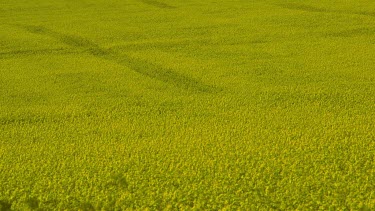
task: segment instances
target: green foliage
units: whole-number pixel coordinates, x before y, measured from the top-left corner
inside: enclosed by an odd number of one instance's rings
[[[178,210],[375,210],[375,59],[375,4],[368,0],[355,1],[269,0],[260,1],[238,0],[205,1],[139,0],[74,0],[0,1],[0,210],[123,210],[127,209]]]

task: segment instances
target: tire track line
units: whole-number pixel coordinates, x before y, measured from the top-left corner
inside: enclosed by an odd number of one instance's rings
[[[19,27],[30,33],[53,38],[73,48],[82,50],[83,54],[85,52],[93,56],[110,61],[129,68],[138,73],[145,76],[174,86],[191,92],[206,93],[215,93],[221,91],[221,89],[212,85],[208,85],[198,80],[176,72],[169,68],[163,67],[146,61],[121,54],[121,55],[112,50],[103,48],[91,41],[85,38],[74,35],[69,35],[53,31],[42,26],[22,25],[16,25]]]

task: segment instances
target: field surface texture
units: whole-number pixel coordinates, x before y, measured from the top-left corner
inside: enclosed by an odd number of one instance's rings
[[[375,210],[375,0],[365,0],[142,0],[0,0],[0,210],[123,210],[128,209],[177,210]]]

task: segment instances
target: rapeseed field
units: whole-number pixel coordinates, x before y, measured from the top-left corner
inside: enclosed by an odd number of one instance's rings
[[[369,0],[156,0],[0,0],[0,210],[316,210],[375,210],[375,1]]]

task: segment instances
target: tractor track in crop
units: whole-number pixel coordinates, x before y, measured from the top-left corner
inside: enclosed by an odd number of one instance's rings
[[[52,38],[77,50],[81,50],[83,53],[87,53],[95,57],[113,62],[123,66],[127,67],[140,74],[148,77],[177,87],[188,91],[206,93],[214,93],[222,90],[214,86],[205,84],[198,80],[176,72],[172,69],[151,63],[137,58],[133,58],[124,54],[120,54],[110,49],[106,49],[101,47],[97,44],[85,38],[75,35],[69,35],[54,31],[42,26],[26,25],[15,25],[30,33]],[[54,52],[56,51],[52,49],[47,49],[39,52],[43,53]],[[23,53],[25,54],[38,52],[39,51],[24,52],[20,51],[19,53]],[[18,52],[12,52],[15,54]]]

